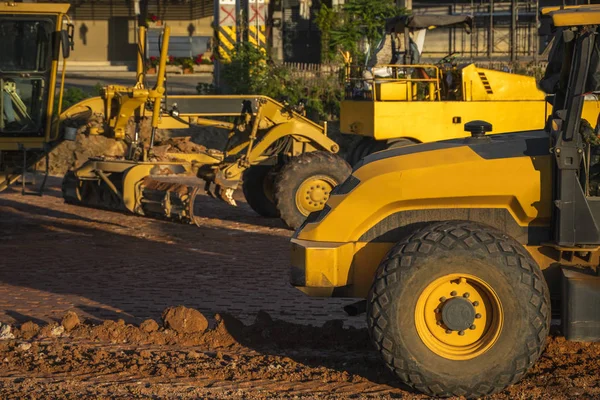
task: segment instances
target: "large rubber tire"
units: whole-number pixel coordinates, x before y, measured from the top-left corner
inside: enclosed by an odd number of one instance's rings
[[[371,138],[362,138],[349,153],[348,157],[348,161],[351,165],[355,165],[363,158],[373,153],[387,149],[399,148],[417,143],[409,139],[405,138],[391,139],[386,141],[380,140],[375,140]]]
[[[245,198],[247,202],[253,210],[263,217],[274,218],[279,217],[279,212],[274,202],[273,186],[274,176],[272,172],[274,168],[278,168],[278,166],[255,165],[246,170],[243,175],[243,183],[242,187]]]
[[[377,141],[372,138],[368,137],[364,137],[358,142],[350,152],[348,159],[349,163],[353,165],[357,164],[361,159],[375,152],[380,151],[386,149],[386,141]]]
[[[386,145],[386,149],[392,149],[404,147],[410,145],[416,144],[417,143],[409,139],[404,138],[400,138],[398,139],[391,139],[387,141]]]
[[[479,397],[495,393],[519,380],[536,361],[544,348],[550,324],[550,301],[548,288],[538,265],[519,243],[502,232],[487,226],[470,222],[451,221],[427,225],[394,246],[380,265],[368,297],[367,308],[367,323],[372,340],[389,368],[406,384],[429,395],[444,397],[452,396]],[[417,306],[429,287],[450,274],[466,274],[486,282],[500,300],[503,321],[498,330],[497,338],[486,351],[467,360],[452,359],[431,349],[420,336],[417,326]],[[463,301],[459,292],[457,301]]]
[[[299,196],[299,189],[311,179],[323,178],[329,182],[330,189],[343,182],[351,174],[351,168],[347,162],[337,155],[322,151],[304,153],[299,156],[293,158],[287,163],[283,167],[275,180],[275,201],[280,214],[281,219],[292,229],[296,229],[301,226],[308,215],[308,213],[300,208],[297,203],[297,196]],[[319,209],[324,208],[324,204],[330,193],[325,191],[326,195],[323,205],[319,204]]]

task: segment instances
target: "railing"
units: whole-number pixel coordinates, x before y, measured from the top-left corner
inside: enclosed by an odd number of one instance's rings
[[[344,70],[344,66],[337,64],[324,64],[306,63],[286,62],[281,65],[285,68],[289,70],[294,77],[310,78],[314,78],[326,76],[337,76]]]
[[[441,101],[441,88],[442,74],[438,66],[427,64],[400,65],[394,64],[378,64],[369,71],[362,68],[351,69],[349,75],[346,79],[347,83],[345,98],[357,100],[359,99],[384,101],[390,100],[419,101],[423,100],[430,101]]]

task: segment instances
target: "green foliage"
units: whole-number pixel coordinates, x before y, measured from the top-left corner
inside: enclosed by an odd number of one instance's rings
[[[264,51],[248,43],[238,45],[232,53],[231,62],[223,65],[223,70],[222,74],[227,92],[234,94],[254,94],[268,96],[280,102],[286,102],[292,106],[297,106],[302,103],[308,117],[313,119],[330,118],[339,115],[339,103],[343,96],[343,90],[342,77],[315,73],[310,76],[303,75],[291,68],[271,62]],[[207,89],[199,86],[197,89],[199,93]]]
[[[100,83],[96,83],[92,89],[91,93],[90,91],[91,97],[100,96],[102,89],[103,91],[103,87]]]
[[[203,83],[201,82],[197,84],[196,89],[199,95],[209,95],[214,94],[216,93],[216,89],[214,85],[210,83]]]
[[[328,7],[326,4],[322,3],[321,7],[317,13],[315,21],[321,33],[321,62],[329,62],[334,60],[337,55],[335,48],[332,43],[332,37],[331,39],[332,32],[336,27],[338,23],[337,19],[338,15],[333,9]]]
[[[361,42],[367,44],[370,49],[374,48],[384,35],[385,19],[398,15],[405,14],[407,10],[396,7],[394,0],[348,0],[341,9],[332,9],[323,4],[316,17],[315,22],[319,28],[321,33],[323,61],[335,60],[339,51],[350,53],[355,61],[360,61],[366,56],[360,50]]]
[[[178,59],[178,64],[182,66],[185,69],[193,69],[194,63],[194,59],[193,59],[189,57],[183,57]]]
[[[59,111],[63,111],[83,100],[89,97],[84,91],[78,88],[74,87],[70,87],[63,91],[62,110]],[[59,97],[58,99],[58,92],[55,98],[55,103],[54,108],[58,113],[58,105]]]
[[[224,80],[228,87],[228,90],[235,94],[263,94],[265,89],[269,84],[269,68],[267,64],[267,57],[264,50],[260,49],[248,42],[243,42],[236,45],[232,52],[231,61],[224,65],[222,75]]]
[[[79,88],[75,87],[69,87],[65,89],[63,93],[62,108],[61,112],[66,110],[72,106],[90,97],[99,96],[102,89],[101,83],[97,83],[91,90],[87,92]],[[59,98],[59,94],[57,90],[54,101],[54,107],[55,113],[59,113],[58,106]]]

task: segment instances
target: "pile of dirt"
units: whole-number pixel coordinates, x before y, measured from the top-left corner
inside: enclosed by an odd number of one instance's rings
[[[344,328],[342,320],[331,320],[321,327],[301,325],[272,319],[268,313],[261,311],[257,314],[255,322],[248,326],[229,314],[217,314],[210,321],[198,310],[181,306],[167,308],[163,311],[161,324],[151,319],[146,320],[138,326],[126,323],[122,320],[107,320],[100,324],[93,324],[81,321],[78,315],[72,311],[66,312],[60,324],[54,323],[41,327],[32,322],[26,322],[18,328],[12,327],[12,333],[17,340],[32,340],[53,337],[66,337],[114,343],[195,346],[203,345],[209,348],[217,348],[234,346],[287,348],[296,347],[306,347],[324,349],[335,349],[341,346],[345,349],[362,350],[371,349],[367,331],[363,329]]]
[[[216,155],[222,155],[220,151],[212,149],[208,149],[204,146],[196,143],[188,135],[183,137],[173,137],[156,143],[153,147],[150,158],[153,160],[162,161],[172,159],[178,159],[171,154],[198,154],[205,153]],[[167,153],[171,153],[170,157]]]
[[[128,150],[128,146],[124,140],[119,140],[101,135],[91,133],[94,128],[103,128],[103,121],[101,116],[96,115],[84,120],[71,121],[71,125],[78,128],[75,141],[65,141],[58,145],[49,155],[49,171],[51,175],[63,175],[69,170],[76,168],[80,166],[91,157],[105,157],[118,159],[124,157]],[[139,139],[147,146],[151,136],[151,122],[150,118],[144,118],[139,128]],[[136,126],[133,119],[129,119],[126,130],[126,134],[129,138],[133,138]],[[157,130],[155,140],[159,141],[168,139],[171,136],[169,130]],[[45,161],[38,162],[38,169],[43,171]]]
[[[92,135],[77,135],[76,141],[66,141],[57,146],[49,155],[49,171],[51,175],[64,175],[68,170],[76,168],[82,165],[88,158],[93,157],[103,156],[119,158],[125,156],[127,147],[124,142],[102,136]],[[44,169],[44,162],[40,162],[38,166],[39,171]]]
[[[113,396],[124,391],[142,396],[141,388],[145,388],[144,395],[164,397],[243,398],[371,398],[425,398],[398,385],[398,381],[386,368],[372,348],[365,329],[345,329],[341,321],[331,321],[320,327],[303,326],[272,319],[266,312],[259,312],[254,323],[247,326],[232,316],[225,314],[207,318],[196,310],[180,306],[164,310],[162,325],[153,320],[147,320],[138,326],[127,324],[122,320],[104,322],[98,325],[81,322],[76,314],[67,312],[60,325],[55,323],[40,327],[32,322],[23,323],[18,329],[11,327],[13,336],[0,341],[0,365],[5,373],[0,376],[0,396],[26,392],[58,396]],[[530,398],[600,398],[600,383],[597,378],[600,373],[600,344],[566,342],[564,338],[550,337],[545,353],[522,381],[491,397],[495,399]]]
[[[81,166],[88,158],[104,156],[111,158],[123,158],[127,152],[127,144],[122,140],[118,140],[100,135],[90,134],[92,128],[102,128],[103,122],[100,116],[93,116],[87,120],[78,122],[78,132],[75,141],[66,141],[57,146],[49,155],[50,175],[63,175],[69,170]],[[157,130],[155,137],[154,155],[159,160],[164,159],[165,153],[181,153],[196,154],[205,152],[214,153],[220,155],[225,148],[228,140],[228,130],[213,127],[191,126],[190,128],[181,130]],[[340,153],[341,157],[346,157],[346,150],[352,148],[362,138],[357,135],[343,135],[339,133],[339,123],[333,122],[328,125],[330,137],[340,144]],[[148,148],[152,130],[150,117],[145,117],[139,127],[139,140]],[[133,139],[136,126],[131,118],[128,123],[126,134]],[[44,161],[37,165],[41,171],[44,167]]]
[[[206,151],[206,147],[195,143],[191,141],[189,137],[177,137],[173,138],[170,138],[165,141],[159,142],[155,148],[155,152],[157,147],[167,147],[166,152],[177,153],[190,153],[194,154],[201,153]]]

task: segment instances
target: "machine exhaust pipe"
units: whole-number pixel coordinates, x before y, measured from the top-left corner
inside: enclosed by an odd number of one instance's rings
[[[350,316],[356,316],[365,312],[366,312],[366,304],[367,304],[366,300],[362,300],[351,304],[344,307],[344,311]]]

